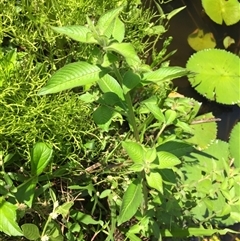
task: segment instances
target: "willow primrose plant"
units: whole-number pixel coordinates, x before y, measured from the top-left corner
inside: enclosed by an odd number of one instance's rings
[[[46,85],[39,91],[39,95],[51,94],[81,86],[86,90],[80,97],[85,103],[92,103],[95,107],[93,113],[93,118],[97,125],[104,131],[110,131],[112,124],[120,123],[119,128],[124,120],[130,126],[124,133],[121,145],[125,151],[124,158],[131,158],[128,170],[132,181],[124,188],[124,194],[122,199],[115,203],[117,208],[111,211],[116,214],[116,210],[120,213],[115,220],[111,220],[111,234],[134,216],[137,224],[131,226],[125,234],[130,240],[138,240],[137,236],[140,232],[142,237],[148,237],[152,235],[158,239],[162,236],[172,236],[211,235],[217,232],[224,234],[230,230],[219,230],[213,229],[207,230],[201,226],[206,220],[198,213],[197,206],[202,205],[201,212],[206,213],[204,208],[209,209],[215,199],[216,192],[215,187],[207,201],[205,207],[202,200],[207,198],[203,195],[203,190],[196,190],[201,193],[196,197],[195,190],[190,181],[195,178],[191,169],[196,160],[194,155],[190,155],[193,159],[187,159],[188,153],[196,153],[198,159],[202,160],[200,169],[193,167],[200,172],[196,174],[204,180],[208,179],[209,189],[213,188],[204,164],[207,158],[214,164],[215,160],[211,160],[211,152],[204,155],[194,149],[192,145],[182,141],[184,134],[188,134],[185,140],[193,130],[191,124],[202,123],[202,118],[193,123],[201,104],[194,100],[186,98],[168,98],[169,90],[167,89],[171,80],[190,74],[193,78],[195,74],[191,71],[180,67],[171,67],[164,63],[157,69],[153,69],[139,58],[131,42],[125,42],[125,26],[119,15],[123,8],[119,7],[102,15],[96,23],[87,17],[87,25],[81,26],[51,27],[58,33],[63,34],[83,44],[95,45],[87,61],[85,60],[69,64],[60,69],[51,77]],[[195,223],[190,221],[193,214],[201,219],[198,228],[191,228]],[[180,187],[171,177],[176,174],[180,176],[181,181],[187,184]],[[211,210],[213,216],[222,217],[232,212],[229,208],[227,213],[219,214],[218,210]],[[191,197],[193,207],[184,206]],[[175,167],[181,164],[186,175]],[[116,193],[111,189],[108,197],[113,197]],[[230,166],[223,165],[230,173]],[[231,175],[236,178],[237,170]],[[136,101],[136,93],[141,95]],[[201,177],[202,173],[206,173],[206,177]],[[169,206],[174,205],[173,212]],[[169,225],[164,218],[168,217]],[[210,119],[214,117],[210,115],[206,116]],[[185,155],[186,163],[182,162]],[[183,223],[181,215],[185,217]],[[190,224],[186,230],[186,223]],[[94,93],[96,88],[100,91]],[[193,140],[188,142],[196,144]],[[175,223],[171,224],[172,218]],[[226,151],[229,146],[225,146]]]

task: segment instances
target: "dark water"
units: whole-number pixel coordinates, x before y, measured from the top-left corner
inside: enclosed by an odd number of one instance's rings
[[[179,7],[188,6],[170,20],[170,27],[166,35],[174,37],[168,51],[177,49],[177,52],[170,58],[171,62],[171,65],[175,65],[185,67],[189,58],[195,51],[188,45],[187,40],[188,35],[198,28],[202,28],[206,31],[212,32],[217,42],[217,48],[224,48],[222,43],[225,36],[230,36],[235,39],[236,44],[231,46],[230,51],[239,51],[239,46],[236,45],[240,40],[240,23],[230,26],[216,24],[205,14],[201,5],[201,0],[174,0],[165,5],[160,5],[164,8],[165,12],[169,12]],[[240,118],[240,109],[237,105],[233,106],[222,105],[209,101],[197,93],[190,85],[187,78],[183,78],[173,81],[178,88],[178,91],[186,96],[194,98],[203,103],[201,112],[212,112],[217,117],[222,119],[218,124],[218,138],[227,141],[231,130],[234,125]],[[162,44],[159,42],[159,49],[161,49]],[[154,8],[153,1],[150,5]]]

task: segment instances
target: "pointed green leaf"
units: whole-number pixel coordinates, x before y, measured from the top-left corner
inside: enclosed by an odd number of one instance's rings
[[[170,19],[181,11],[187,7],[185,6],[181,7],[180,7],[176,9],[175,9],[169,13],[167,15],[167,19],[170,20]]]
[[[131,70],[130,70],[126,72],[123,77],[123,88],[124,94],[126,94],[135,87],[141,82],[141,79],[139,75],[135,73]]]
[[[151,171],[150,173],[146,175],[146,179],[147,183],[150,187],[155,189],[159,191],[161,193],[163,193],[163,187],[162,176],[157,172],[155,172]]]
[[[233,105],[234,104],[240,104],[240,90],[239,85],[240,73],[239,69],[240,63],[240,58],[236,55],[227,51],[218,49],[206,49],[198,52],[191,56],[187,64],[187,69],[194,74],[187,76],[191,84],[196,90],[198,92],[208,99],[216,101],[220,103]]]
[[[45,87],[44,87],[39,91],[38,95],[42,95],[60,92],[61,91],[73,88],[75,87],[87,85],[97,81],[101,76],[100,77],[101,70],[100,68],[94,65],[92,65],[86,62],[75,62],[77,63],[72,63],[67,65],[60,69],[50,78]]]
[[[172,124],[175,119],[176,119],[177,115],[176,111],[169,109],[167,110],[166,110],[164,114],[165,114],[166,124],[167,125],[168,125]]]
[[[157,157],[157,153],[155,148],[148,148],[144,153],[144,162],[150,163],[154,162],[154,161]]]
[[[144,103],[146,106],[158,121],[161,123],[165,122],[165,117],[161,110],[156,103],[149,101],[145,101]]]
[[[120,209],[120,213],[118,219],[118,226],[127,221],[131,219],[137,211],[142,201],[142,183],[140,182],[136,179],[131,183],[125,192],[123,196],[123,199],[122,204]]]
[[[23,183],[19,186],[17,187],[17,191],[15,194],[15,196],[19,203],[25,203],[30,209],[32,206],[32,202],[33,204],[34,197],[36,190],[36,186],[38,181],[38,177],[37,176],[33,176],[35,177],[29,179]]]
[[[107,12],[99,18],[99,19],[97,23],[96,27],[100,35],[104,35],[108,37],[109,38],[113,34],[114,26],[114,22],[115,18],[119,15],[123,8],[121,7],[114,9]]]
[[[240,168],[240,150],[239,146],[240,140],[240,122],[234,126],[233,130],[232,130],[230,135],[229,146],[231,157],[235,158],[234,159],[234,166],[238,168]]]
[[[97,43],[97,42],[93,37],[91,32],[90,29],[85,26],[73,25],[69,26],[59,27],[51,27],[54,31],[58,33],[67,35],[69,37],[74,40],[85,43]]]
[[[144,74],[144,81],[147,82],[154,82],[165,81],[169,81],[187,75],[188,71],[184,68],[178,67],[161,67],[161,68],[155,71],[148,72]]]
[[[171,168],[181,163],[181,161],[174,155],[168,152],[162,151],[161,151],[157,153],[159,160],[159,169]]]
[[[51,159],[53,151],[51,146],[50,145],[45,143],[40,142],[35,144],[31,153],[31,172],[32,176],[38,176],[42,173],[45,168],[49,163]]]
[[[141,164],[143,162],[143,158],[144,152],[143,148],[140,144],[136,142],[125,141],[121,143],[123,147],[127,152],[129,156],[133,161],[136,164]]]
[[[70,212],[70,215],[72,219],[78,222],[88,225],[93,224],[91,225],[96,225],[98,224],[102,226],[103,225],[103,221],[101,220],[98,221],[93,219],[91,216],[85,213],[83,213],[79,211],[74,210]]]
[[[206,229],[201,227],[199,228],[193,228],[189,227],[191,228],[181,229],[172,229],[170,230],[166,229],[162,229],[161,232],[164,237],[189,237],[193,236],[197,237],[204,236],[211,236],[216,233],[221,234],[219,235],[224,235],[228,233],[239,233],[239,232],[229,229]]]
[[[105,75],[97,81],[97,83],[102,91],[105,93],[110,92],[112,92],[119,96],[120,99],[124,100],[123,91],[120,85],[115,78],[108,74]]]
[[[125,26],[123,22],[117,17],[114,22],[114,25],[112,33],[113,38],[117,40],[120,44],[123,41],[125,33]]]
[[[204,9],[209,17],[215,22],[222,25],[223,21],[228,25],[231,25],[237,23],[240,19],[240,4],[238,0],[213,0],[215,1],[209,0],[202,0],[202,4]]]
[[[93,115],[93,119],[97,125],[99,125],[102,129],[107,130],[110,124],[114,114],[114,110],[111,108],[107,106],[100,106],[94,111]]]
[[[16,212],[17,208],[16,206],[4,200],[2,200],[2,202],[0,204],[0,231],[10,236],[23,236],[23,234],[21,230],[16,221],[16,216],[17,216]]]
[[[107,50],[112,51],[113,51],[123,56],[128,64],[129,66],[137,68],[141,63],[141,61],[138,56],[132,44],[128,43],[114,43],[104,48]]]
[[[36,240],[41,237],[40,236],[40,235],[38,227],[34,224],[28,223],[24,224],[20,227],[22,228],[24,237],[28,239],[29,240]]]
[[[61,205],[56,208],[55,212],[63,216],[64,217],[66,217],[69,213],[70,208],[74,205],[74,202],[70,201],[68,202],[67,202]]]

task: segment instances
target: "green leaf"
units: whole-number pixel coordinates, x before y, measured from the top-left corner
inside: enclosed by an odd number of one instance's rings
[[[97,83],[99,86],[103,93],[112,92],[119,96],[120,99],[124,100],[123,91],[120,85],[115,78],[108,74],[105,75],[97,81]]]
[[[29,179],[25,182],[19,186],[17,187],[17,191],[15,194],[15,196],[19,203],[24,203],[29,207],[30,207],[31,209],[34,198],[36,190],[36,186],[38,181],[38,177],[36,176],[33,177]]]
[[[115,9],[114,9],[107,12],[99,18],[99,19],[96,26],[97,29],[99,34],[107,36],[109,38],[110,38],[112,34],[118,30],[122,31],[122,30],[117,28],[121,26],[118,22],[117,25],[114,20],[115,20],[122,10],[124,8],[120,7]]]
[[[194,74],[187,76],[191,84],[196,90],[198,92],[208,99],[216,101],[220,103],[232,105],[236,103],[240,104],[240,90],[239,85],[240,73],[239,69],[240,63],[240,58],[236,55],[231,53],[224,50],[216,49],[209,49],[200,51],[191,56],[187,64],[187,69]]]
[[[54,31],[58,33],[67,35],[69,37],[74,40],[85,43],[97,43],[97,40],[95,40],[90,29],[85,26],[73,25],[69,26],[59,27],[51,27]]]
[[[75,62],[77,63],[72,63],[67,65],[60,69],[50,78],[45,87],[41,88],[39,92],[38,91],[38,95],[44,95],[58,92],[76,87],[81,86],[87,85],[96,82],[100,77],[101,70],[98,66],[92,65],[86,62]]]
[[[114,26],[112,32],[112,34],[113,38],[117,40],[120,44],[123,41],[125,33],[125,26],[123,22],[117,17],[116,19],[115,17]]]
[[[64,217],[66,217],[69,213],[70,208],[74,205],[74,202],[70,201],[68,202],[67,202],[57,207],[55,211],[56,213],[62,215]]]
[[[235,158],[234,159],[234,166],[238,168],[240,168],[240,150],[239,146],[240,140],[240,122],[236,124],[232,130],[230,135],[229,146],[231,157]]]
[[[211,48],[215,48],[216,44],[215,38],[214,37],[212,33],[203,33],[205,32],[201,29],[196,29],[194,32],[189,35],[187,40],[189,45],[192,46],[190,47],[196,51],[199,51],[205,49]]]
[[[157,153],[159,160],[159,169],[171,168],[181,163],[181,161],[174,155],[168,152],[162,151],[161,151]]]
[[[104,50],[113,51],[123,56],[128,64],[129,66],[134,67],[136,68],[140,66],[141,62],[141,61],[138,56],[132,44],[130,43],[112,43],[112,44],[104,48],[106,49]]]
[[[176,111],[169,109],[165,111],[164,116],[165,114],[165,119],[166,123],[164,124],[168,125],[172,124],[175,119],[176,119],[177,115]]]
[[[0,204],[0,215],[1,219],[0,224],[0,231],[10,236],[23,236],[23,234],[21,230],[16,221],[17,212],[16,214],[17,207],[14,205],[4,200],[2,200],[2,201]]]
[[[101,224],[99,225],[103,226],[103,221],[101,220],[97,221],[95,220],[89,215],[85,213],[83,213],[79,211],[74,210],[70,212],[70,215],[72,219],[81,223],[88,225],[93,224],[91,225],[96,225]]]
[[[142,183],[137,179],[135,179],[128,187],[123,196],[123,199],[122,204],[120,209],[120,213],[118,217],[118,226],[119,226],[123,223],[131,219],[137,211],[142,201]]]
[[[155,98],[153,97],[151,98],[150,98],[143,102],[144,104],[149,110],[157,120],[161,123],[165,122],[165,117],[161,110],[158,106]]]
[[[157,157],[156,149],[154,148],[148,148],[144,153],[144,162],[149,163],[155,162],[154,161]]]
[[[41,237],[40,236],[40,235],[38,227],[35,224],[27,223],[25,225],[24,223],[21,227],[23,232],[24,237],[28,239],[29,240],[36,240]]]
[[[167,19],[169,20],[174,16],[187,7],[185,6],[181,7],[180,7],[171,11],[171,12],[167,14]]]
[[[143,147],[138,143],[136,142],[125,141],[121,143],[123,147],[127,152],[129,156],[133,161],[135,164],[139,164],[143,163],[143,159],[144,151]]]
[[[53,151],[51,146],[45,143],[39,142],[34,145],[34,146],[31,153],[31,161],[30,159],[31,165],[31,175],[34,176],[38,176],[42,173],[45,168],[49,163],[51,159]]]
[[[240,19],[240,4],[238,0],[227,0],[229,1],[223,0],[213,0],[215,1],[209,0],[202,0],[202,4],[205,11],[210,18],[215,22],[219,24],[223,24],[223,20],[226,24],[227,25],[231,25],[237,23]]]
[[[163,193],[163,185],[162,176],[157,172],[152,171],[148,174],[146,174],[146,179],[147,183],[150,187],[155,189],[161,193]]]
[[[158,70],[145,73],[143,74],[144,78],[143,78],[145,82],[156,82],[156,83],[160,81],[168,81],[184,76],[188,74],[188,72],[185,68],[177,67],[162,67],[158,69]]]
[[[189,144],[183,142],[177,141],[171,141],[164,143],[157,147],[157,152],[166,151],[164,152],[169,152],[178,157],[179,158],[181,157],[189,154],[195,150],[193,146]]]
[[[202,149],[205,149],[212,141],[216,139],[217,135],[217,124],[215,121],[209,122],[207,121],[212,119],[215,117],[211,114],[213,113],[206,113],[208,114],[201,115],[195,118],[190,126],[192,129],[193,136],[185,140],[188,142],[196,145]]]
[[[126,72],[123,77],[123,88],[124,94],[126,94],[135,87],[141,82],[141,79],[139,75],[135,73],[131,70],[130,70]]]
[[[93,115],[93,119],[97,125],[102,126],[108,125],[107,126],[111,123],[111,122],[114,112],[115,111],[107,106],[100,106],[94,111]]]
[[[216,233],[221,234],[219,235],[224,235],[228,233],[239,233],[239,232],[229,229],[206,229],[201,227],[199,228],[190,228],[192,227],[185,229],[174,229],[174,228],[170,230],[166,229],[162,229],[161,232],[164,237],[189,237],[194,236],[198,237],[203,236],[211,236]]]

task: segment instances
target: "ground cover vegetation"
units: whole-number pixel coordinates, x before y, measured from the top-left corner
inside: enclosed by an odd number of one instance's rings
[[[1,121],[0,134],[0,158],[1,163],[0,186],[0,228],[2,240],[155,240],[185,240],[189,237],[200,237],[231,233],[233,241],[237,233],[226,227],[240,221],[239,137],[240,125],[236,125],[231,132],[229,143],[216,139],[217,128],[216,123],[217,119],[210,113],[199,116],[200,103],[193,99],[182,96],[175,92],[171,80],[187,75],[193,87],[208,99],[230,105],[239,103],[239,57],[224,50],[211,49],[199,51],[190,58],[185,68],[170,66],[168,60],[172,53],[166,52],[171,39],[164,39],[162,50],[156,53],[155,45],[167,30],[168,22],[181,8],[165,15],[160,6],[165,2],[157,2],[158,14],[145,9],[139,1],[72,1],[1,1],[1,8],[0,94]],[[204,1],[203,8],[208,8],[208,2]],[[230,7],[236,9],[233,0]]]

